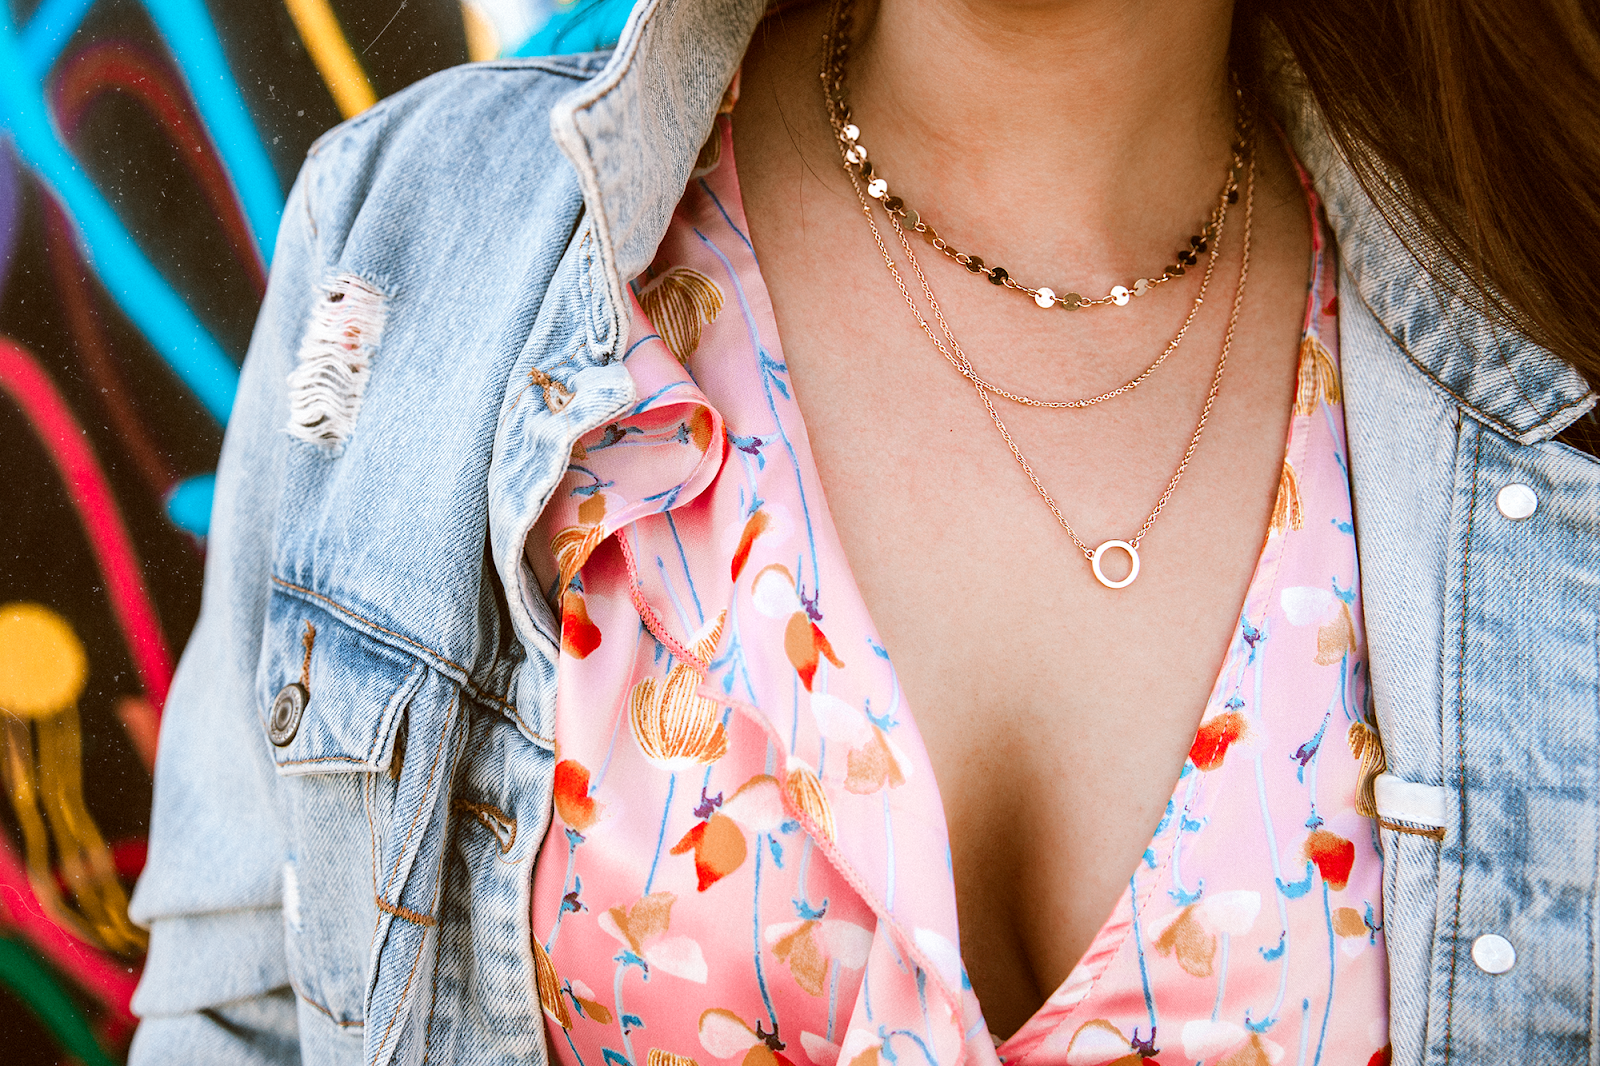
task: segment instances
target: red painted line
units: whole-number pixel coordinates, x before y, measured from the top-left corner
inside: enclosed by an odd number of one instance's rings
[[[23,865],[13,851],[10,842],[0,835],[0,923],[9,923],[49,961],[99,1000],[117,1020],[132,1025],[130,1003],[139,975],[139,966],[118,960],[95,948],[85,944],[52,922],[34,894]]]
[[[82,429],[52,381],[31,353],[10,339],[0,335],[0,386],[20,407],[54,461],[82,523],[107,588],[110,605],[123,634],[146,697],[158,715],[164,705],[173,672],[173,660],[126,527],[104,473]]]

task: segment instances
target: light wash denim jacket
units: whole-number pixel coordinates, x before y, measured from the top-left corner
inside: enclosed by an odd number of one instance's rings
[[[635,400],[619,358],[627,315],[623,284],[649,264],[764,0],[646,0],[610,55],[487,63],[447,71],[392,98],[319,140],[294,188],[220,467],[202,614],[170,695],[161,737],[150,860],[133,911],[152,931],[133,1066],[269,1062],[538,1064],[546,1057],[529,942],[530,868],[550,819],[557,624],[522,563],[522,540],[565,470],[572,444]],[[1600,825],[1600,463],[1551,438],[1596,402],[1575,371],[1433,287],[1387,229],[1311,122],[1297,142],[1323,193],[1342,252],[1340,340],[1371,672],[1389,770],[1377,790],[1382,830],[1395,1064],[1599,1063]]]

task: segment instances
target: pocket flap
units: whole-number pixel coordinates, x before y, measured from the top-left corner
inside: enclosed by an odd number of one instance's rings
[[[393,757],[398,724],[405,708],[422,682],[427,667],[422,661],[354,629],[329,610],[275,588],[269,600],[266,631],[257,682],[258,711],[279,775],[387,770]]]

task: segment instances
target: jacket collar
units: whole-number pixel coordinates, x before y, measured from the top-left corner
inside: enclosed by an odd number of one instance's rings
[[[727,86],[766,7],[766,0],[645,0],[634,9],[616,49],[599,75],[553,108],[551,120],[555,138],[576,168],[606,269],[615,336],[620,336],[627,307],[621,285],[646,269],[668,225]],[[1522,444],[1547,440],[1595,405],[1597,398],[1577,372],[1546,349],[1496,323],[1431,278],[1391,230],[1307,106],[1286,121],[1301,162],[1314,177],[1355,291],[1345,294],[1363,302],[1416,370],[1484,423]]]

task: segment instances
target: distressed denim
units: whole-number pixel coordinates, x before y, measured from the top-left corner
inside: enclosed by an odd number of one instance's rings
[[[133,1063],[542,1063],[545,1057],[528,928],[529,869],[549,821],[557,624],[522,563],[522,540],[565,470],[573,443],[635,401],[619,359],[625,326],[623,283],[649,264],[764,0],[645,0],[611,54],[469,65],[421,82],[319,140],[294,187],[220,467],[201,618],[177,674],[163,725],[149,863],[133,911],[152,930],[149,960],[137,997]],[[1395,1063],[1600,1063],[1596,1016],[1600,779],[1600,464],[1553,439],[1596,401],[1575,371],[1437,287],[1389,232],[1311,119],[1284,117],[1325,198],[1342,253],[1341,353],[1374,701],[1390,767],[1379,788]],[[1505,938],[1517,954],[1508,972],[1490,973],[1473,960],[1473,943],[1486,934]],[[1508,517],[1500,489],[1528,487],[1538,503],[1530,518]]]

